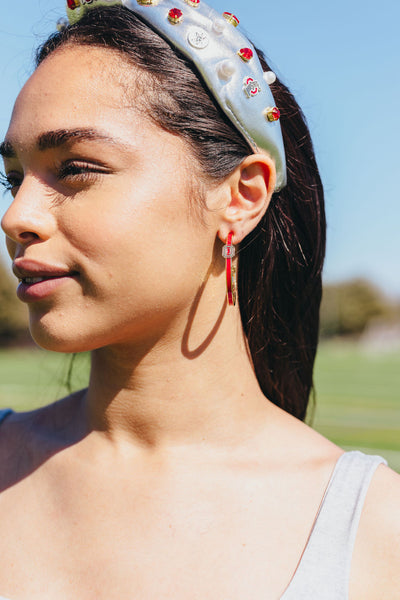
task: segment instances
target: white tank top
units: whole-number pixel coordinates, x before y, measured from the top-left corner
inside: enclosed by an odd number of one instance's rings
[[[380,464],[388,464],[382,457],[366,455],[358,451],[352,451],[342,454],[337,462],[326,490],[306,546],[296,571],[289,585],[280,600],[348,600],[351,562],[356,535],[366,495],[373,475]]]
[[[348,600],[350,571],[353,549],[362,509],[372,476],[379,465],[388,463],[382,457],[366,455],[358,451],[345,452],[339,457],[327,487],[306,546],[294,575],[280,600]],[[13,410],[4,408],[0,413],[0,424]],[[0,600],[9,600],[1,595]]]

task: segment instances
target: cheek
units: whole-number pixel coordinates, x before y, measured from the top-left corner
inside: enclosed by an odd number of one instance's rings
[[[63,220],[64,235],[78,251],[88,295],[95,293],[97,298],[107,299],[123,297],[138,301],[159,303],[162,297],[167,304],[187,301],[198,291],[212,259],[213,237],[212,231],[201,224],[196,216],[190,214],[187,195],[178,185],[172,190],[166,187],[145,193],[138,191],[125,196],[121,193],[106,194],[108,200],[104,202],[97,198],[95,213],[84,205]]]

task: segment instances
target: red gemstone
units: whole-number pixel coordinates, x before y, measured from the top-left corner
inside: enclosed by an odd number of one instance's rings
[[[76,8],[80,6],[80,0],[67,0],[67,4],[69,9],[73,10]]]
[[[231,24],[236,27],[239,25],[239,19],[233,14],[229,12],[224,12],[223,15],[224,18]]]
[[[273,107],[272,113],[275,121],[278,121],[280,118],[280,111],[276,106],[274,109]]]
[[[250,61],[253,57],[253,51],[249,48],[241,48],[238,53],[240,57],[241,58],[246,62]]]
[[[276,107],[272,107],[274,108],[270,108],[266,109],[266,116],[268,120],[268,121],[272,122],[277,121],[279,120],[281,115],[280,110]]]
[[[168,19],[169,19],[171,23],[175,24],[180,22],[181,21],[183,17],[183,13],[180,9],[174,8],[170,10],[168,14]]]
[[[194,7],[198,7],[200,3],[200,0],[185,0],[187,4]]]

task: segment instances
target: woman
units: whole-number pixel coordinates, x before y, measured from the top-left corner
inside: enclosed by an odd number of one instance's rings
[[[220,20],[206,4],[191,0],[78,2],[68,2],[70,21],[38,51],[38,67],[17,100],[2,150],[7,180],[14,199],[2,222],[15,274],[21,279],[17,294],[29,307],[31,333],[39,346],[59,352],[92,352],[89,388],[29,414],[7,412],[0,428],[1,480],[0,594],[13,600],[133,598],[138,599],[386,599],[399,597],[400,478],[378,458],[345,452],[303,424],[310,392],[317,339],[324,238],[323,194],[308,133],[295,99],[270,71],[261,53],[261,66],[249,41],[244,47],[234,14]],[[257,114],[245,102],[272,101],[269,83],[276,101]],[[281,141],[277,106],[281,110],[287,169]],[[236,265],[238,269],[238,302],[234,306]]]

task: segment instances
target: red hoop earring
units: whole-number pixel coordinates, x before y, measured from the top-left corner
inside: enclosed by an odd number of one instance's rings
[[[222,254],[226,261],[226,273],[227,295],[228,304],[233,307],[236,303],[237,293],[236,272],[236,269],[231,260],[235,257],[236,251],[235,247],[232,243],[232,239],[234,234],[235,233],[231,232],[228,235],[226,243],[222,250]]]

